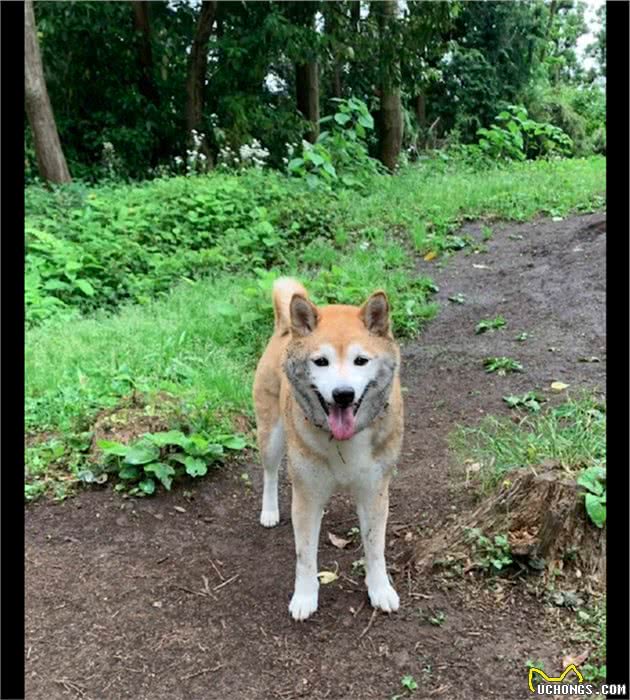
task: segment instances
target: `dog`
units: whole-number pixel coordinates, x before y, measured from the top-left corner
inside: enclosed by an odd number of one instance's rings
[[[276,279],[272,293],[275,321],[274,332],[256,368],[253,390],[258,444],[265,473],[260,524],[271,528],[279,523],[278,471],[286,451],[292,490],[291,512],[297,559],[294,591],[288,609],[294,620],[303,621],[317,610],[319,585],[317,562],[318,542],[324,507],[335,490],[350,492],[356,502],[365,557],[366,582],[371,605],[388,613],[398,610],[400,600],[387,575],[384,549],[391,475],[400,451],[403,434],[403,405],[399,376],[400,352],[391,330],[389,301],[383,291],[375,291],[361,307],[346,305],[315,306],[301,283],[289,278]]]

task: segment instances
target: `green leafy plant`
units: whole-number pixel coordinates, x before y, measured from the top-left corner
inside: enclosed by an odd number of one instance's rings
[[[365,103],[355,97],[347,99],[334,98],[330,101],[336,104],[337,112],[320,120],[320,125],[329,125],[329,129],[321,131],[314,145],[303,140],[301,153],[292,157],[287,166],[289,174],[303,178],[312,189],[321,186],[328,188],[337,180],[345,187],[363,187],[366,176],[377,174],[382,168],[378,162],[369,156],[366,141],[368,132],[374,130],[374,121]]]
[[[577,484],[582,487],[587,491],[584,495],[585,501],[585,507],[588,515],[592,522],[599,528],[603,528],[606,522],[606,468],[599,466],[593,466],[580,473],[577,478]]]
[[[545,397],[533,391],[530,391],[520,396],[516,395],[503,396],[503,400],[511,408],[523,407],[534,413],[541,411],[541,403],[547,401]]]
[[[401,678],[401,685],[405,690],[410,691],[414,691],[418,688],[418,684],[412,675],[406,675]]]
[[[490,571],[498,572],[513,563],[509,542],[506,535],[497,534],[491,539],[484,535],[479,528],[466,528],[465,532],[465,536],[468,542],[472,545],[473,551],[474,561],[477,567],[485,571]]]
[[[485,319],[479,322],[475,329],[475,334],[481,334],[487,331],[492,331],[506,326],[506,322],[504,318],[499,315],[492,319]]]
[[[569,154],[573,146],[571,138],[558,127],[548,123],[541,123],[528,118],[527,110],[523,106],[510,105],[507,109],[499,113],[490,129],[482,128],[478,129],[479,145],[486,154],[493,158],[501,158],[511,160],[523,160],[527,158],[534,158],[556,154],[563,155]]]
[[[484,359],[483,363],[486,369],[486,372],[491,373],[495,372],[499,375],[502,376],[512,372],[519,372],[523,371],[523,366],[515,360],[507,357],[489,357]]]
[[[431,615],[427,618],[430,624],[434,626],[442,626],[446,619],[446,615],[441,611],[437,611],[434,615]]]
[[[168,431],[156,433],[148,433],[128,445],[119,442],[104,440],[99,441],[98,445],[105,455],[107,468],[115,473],[120,481],[118,485],[119,490],[128,490],[131,495],[152,495],[155,491],[158,482],[167,490],[170,490],[174,479],[186,475],[194,478],[204,476],[208,470],[208,466],[218,462],[224,457],[225,449],[237,451],[244,449],[247,443],[242,436],[231,434],[214,435],[210,438],[199,434],[186,435],[179,431]]]

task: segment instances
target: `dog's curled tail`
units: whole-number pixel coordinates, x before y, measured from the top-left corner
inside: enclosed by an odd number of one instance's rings
[[[296,279],[285,277],[281,277],[276,280],[273,285],[272,295],[275,321],[275,332],[282,335],[288,332],[290,328],[290,313],[289,308],[292,297],[298,293],[308,299],[308,294],[302,285]]]

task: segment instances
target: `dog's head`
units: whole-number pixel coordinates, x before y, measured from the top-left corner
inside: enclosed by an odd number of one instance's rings
[[[391,332],[388,300],[384,292],[376,291],[361,307],[341,305],[318,307],[301,294],[294,294],[290,303],[291,338],[288,345],[284,369],[292,387],[294,396],[308,419],[316,426],[330,433],[336,440],[347,440],[370,424],[386,406],[399,365],[399,350]]]

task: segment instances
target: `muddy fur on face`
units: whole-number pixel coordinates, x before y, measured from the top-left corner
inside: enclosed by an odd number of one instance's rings
[[[323,400],[319,397],[313,384],[312,378],[309,367],[309,362],[306,351],[299,342],[288,345],[286,358],[283,366],[285,373],[292,387],[295,398],[307,419],[320,429],[328,430],[327,421],[327,411],[322,404]]]

